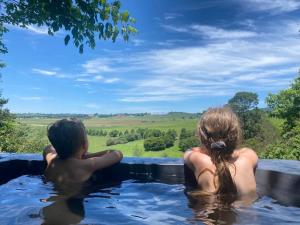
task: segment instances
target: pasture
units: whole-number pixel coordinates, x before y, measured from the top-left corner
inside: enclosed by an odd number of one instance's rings
[[[104,118],[92,117],[82,120],[87,129],[100,129],[105,130],[108,132],[112,130],[118,130],[123,132],[127,130],[129,131],[133,129],[141,128],[158,129],[162,131],[165,131],[169,129],[174,129],[179,136],[181,128],[192,130],[196,128],[197,119],[196,115],[180,114],[178,115],[156,115],[134,116],[123,115]],[[119,145],[106,146],[106,142],[109,136],[92,136],[88,135],[89,145],[89,151],[94,152],[109,149],[114,149],[121,150],[125,156],[150,157],[181,157],[183,153],[179,149],[178,144],[178,140],[176,140],[174,146],[165,149],[161,151],[145,151],[143,144],[144,140],[138,140]],[[46,130],[47,126],[59,118],[18,118],[18,122],[28,125],[38,133],[42,134],[42,137],[46,139]]]

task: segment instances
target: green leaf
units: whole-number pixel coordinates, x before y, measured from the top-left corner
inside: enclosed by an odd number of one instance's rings
[[[129,17],[129,13],[127,10],[121,14],[121,20],[124,22],[128,22]]]
[[[81,44],[79,48],[79,53],[82,54],[83,52],[83,44]]]
[[[64,41],[66,46],[67,45],[68,45],[70,39],[70,35],[66,35]]]

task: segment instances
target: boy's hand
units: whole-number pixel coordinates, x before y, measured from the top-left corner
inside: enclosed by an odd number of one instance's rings
[[[50,154],[52,155],[57,154],[56,151],[52,145],[49,145],[45,147],[43,153],[43,157],[45,161],[47,159],[47,155]]]

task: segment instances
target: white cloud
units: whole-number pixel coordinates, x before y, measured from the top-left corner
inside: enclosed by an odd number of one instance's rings
[[[179,96],[163,96],[159,95],[161,96],[151,96],[139,97],[141,96],[127,97],[121,98],[120,101],[125,102],[149,102],[170,101],[177,101],[183,99]]]
[[[179,13],[165,13],[164,16],[165,21],[166,20],[171,20],[179,18],[177,17],[182,17],[183,15]]]
[[[46,27],[41,26],[43,27],[41,27],[30,25],[26,27],[28,30],[34,33],[44,35],[48,35],[48,28]]]
[[[242,4],[247,4],[250,10],[265,11],[270,11],[273,13],[277,14],[285,12],[289,12],[294,11],[300,9],[300,1],[298,0],[234,0],[239,2]]]
[[[33,72],[43,75],[48,76],[53,76],[57,75],[57,72],[56,71],[48,70],[34,68],[33,69],[32,68]]]
[[[131,80],[126,83],[130,87],[120,91],[120,96],[119,100],[124,102],[177,101],[204,96],[228,96],[232,95],[237,91],[244,90],[262,92],[268,92],[278,90],[287,86],[292,79],[298,73],[300,53],[300,41],[298,37],[291,34],[291,22],[285,21],[284,25],[278,25],[275,29],[268,33],[257,34],[256,38],[244,39],[240,39],[241,35],[223,35],[230,38],[225,38],[219,41],[212,41],[204,45],[195,44],[190,47],[180,47],[168,49],[158,49],[122,56],[111,57],[110,64],[118,65],[115,69],[122,74],[144,74],[138,79]],[[103,61],[100,57],[96,60]]]
[[[98,75],[96,76],[82,77],[76,79],[77,82],[90,83],[97,83],[101,82],[106,83],[115,83],[121,80],[118,78],[112,78],[104,79],[103,76]]]
[[[68,75],[61,72],[60,73],[60,69],[56,68],[51,70],[45,69],[34,68],[31,70],[35,73],[45,76],[47,76],[59,78],[72,78],[76,76],[73,75]]]
[[[90,108],[95,109],[100,108],[100,106],[94,103],[89,103],[85,105],[86,108]]]
[[[112,78],[104,80],[105,83],[115,83],[120,81],[120,79],[118,78]]]
[[[39,101],[43,99],[42,97],[36,96],[26,96],[22,97],[19,97],[19,99],[27,101]]]
[[[234,39],[251,38],[257,36],[258,34],[252,31],[242,30],[226,30],[224,29],[206,25],[192,24],[194,25],[182,26],[166,25],[162,25],[163,28],[170,31],[184,33],[198,35],[204,37],[202,38],[215,39]]]
[[[113,72],[114,70],[110,64],[110,60],[105,58],[101,58],[100,60],[96,59],[87,61],[86,63],[81,66],[85,69],[85,71],[86,73],[91,74],[98,74],[110,72]]]
[[[140,39],[131,39],[131,43],[132,42],[134,46],[141,46],[147,41]]]
[[[35,90],[42,90],[42,88],[38,87],[33,87],[30,89]]]
[[[211,39],[229,39],[248,38],[253,37],[257,35],[256,33],[251,31],[237,30],[226,30],[224,29],[211,26],[203,25],[191,25],[192,32],[197,33]]]
[[[102,76],[98,75],[93,78],[96,80],[102,80],[104,78]]]

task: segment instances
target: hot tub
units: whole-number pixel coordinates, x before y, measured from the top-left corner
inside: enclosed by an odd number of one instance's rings
[[[256,176],[259,197],[249,204],[236,204],[224,205],[210,199],[209,200],[199,197],[192,197],[188,194],[188,190],[192,189],[194,181],[189,170],[185,168],[181,159],[159,158],[125,158],[121,163],[96,173],[93,177],[92,184],[87,185],[81,193],[70,198],[59,193],[51,183],[45,181],[42,175],[45,165],[40,155],[30,154],[0,154],[0,224],[133,224],[277,224],[300,224],[300,162],[283,160],[260,160]]]

